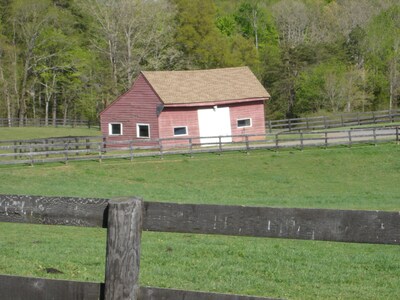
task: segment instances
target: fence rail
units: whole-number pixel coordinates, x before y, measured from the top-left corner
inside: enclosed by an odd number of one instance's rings
[[[400,142],[400,126],[342,130],[303,132],[293,132],[270,134],[256,134],[210,137],[188,137],[146,140],[128,140],[116,141],[108,140],[100,136],[93,137],[89,136],[53,138],[30,140],[0,141],[0,164],[30,164],[52,162],[66,162],[78,160],[98,160],[123,158],[132,160],[137,157],[152,156],[162,156],[172,154],[184,154],[192,156],[197,153],[221,153],[227,151],[243,151],[247,152],[258,149],[268,149],[277,150],[285,148],[326,147],[342,145],[349,147],[362,143],[376,144],[384,142]],[[227,138],[231,138],[232,142],[226,142]]]
[[[88,120],[72,119],[67,119],[59,118],[55,119],[49,118],[46,122],[46,119],[42,118],[28,118],[24,119],[21,123],[19,118],[0,118],[0,127],[43,127],[47,126],[62,127],[86,127],[90,128],[95,127],[99,127],[99,124],[96,122]]]
[[[232,235],[332,241],[387,244],[400,245],[400,216],[399,212],[280,208],[212,205],[200,205],[153,202],[143,202],[137,198],[102,199],[90,198],[50,197],[9,195],[0,195],[0,222],[10,222],[38,224],[107,227],[107,246],[105,284],[0,275],[0,294],[8,299],[121,299],[121,292],[132,291],[122,299],[161,300],[200,300],[204,299],[241,300],[264,300],[268,298],[165,289],[137,286],[138,281],[140,254],[140,230],[167,232]],[[127,265],[131,266],[130,270],[125,269]],[[126,272],[121,272],[123,265]],[[137,263],[126,263],[133,260]]]
[[[286,131],[317,130],[334,128],[365,125],[378,125],[384,123],[400,122],[400,109],[396,110],[375,111],[369,112],[361,112],[337,114],[329,116],[308,117],[277,120],[270,120],[266,122],[266,127],[270,133],[271,133],[277,130]]]

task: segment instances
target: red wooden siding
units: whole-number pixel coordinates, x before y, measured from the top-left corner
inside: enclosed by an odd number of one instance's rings
[[[165,108],[162,112],[159,117],[159,129],[160,137],[165,138],[174,138],[174,127],[178,127],[187,126],[187,136],[177,136],[180,137],[195,137],[199,136],[197,109],[196,107],[185,107],[179,108],[173,107],[175,108]],[[181,142],[167,141],[166,140],[165,144],[178,144]]]
[[[144,75],[139,75],[132,88],[120,97],[101,113],[100,117],[102,134],[107,137],[108,140],[126,140],[137,139],[136,123],[150,124],[150,138],[155,139],[159,137],[159,128],[157,114],[157,106],[161,104],[160,100],[143,76]],[[109,136],[108,127],[108,123],[123,123],[123,136]]]
[[[232,135],[247,134],[265,134],[264,101],[255,101],[253,102],[232,104],[218,107],[230,107],[230,111]],[[183,107],[165,108],[159,117],[159,133],[161,138],[174,138],[174,127],[187,126],[188,130],[188,135],[183,137],[199,137],[199,128],[197,110],[200,108],[208,108],[204,106],[205,107]],[[246,118],[250,118],[252,122],[252,127],[237,128],[237,119],[244,119]],[[172,144],[181,143],[183,142],[165,141],[164,144]],[[241,141],[243,138],[234,138],[233,141]]]
[[[264,101],[254,101],[256,102],[242,103],[238,103],[230,105],[231,123],[232,135],[247,134],[265,134],[265,124],[264,105]],[[252,127],[245,127],[237,128],[237,119],[245,119],[250,118],[252,122]],[[233,141],[241,141],[241,138],[234,138]]]

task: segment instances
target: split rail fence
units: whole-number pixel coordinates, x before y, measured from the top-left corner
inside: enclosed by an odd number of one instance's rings
[[[23,120],[22,125],[20,123],[20,118],[0,118],[0,127],[45,127],[49,126],[54,127],[86,127],[90,128],[95,127],[99,127],[98,122],[90,121],[91,120],[70,119],[58,118],[54,119],[50,118],[46,121],[46,119],[42,118],[27,118]]]
[[[138,283],[140,264],[141,231],[174,232],[196,234],[210,234],[327,241],[400,245],[400,216],[399,212],[282,208],[186,204],[151,202],[143,202],[140,198],[94,199],[6,195],[0,195],[0,222],[10,222],[55,225],[64,225],[88,227],[107,227],[107,240],[105,283],[83,282],[0,275],[0,295],[5,299],[29,299],[33,300],[46,299],[105,299],[158,300],[261,300],[266,298],[179,290],[150,287],[139,287]]]
[[[393,127],[370,128],[346,130],[340,130],[309,132],[294,132],[270,134],[257,134],[211,137],[189,137],[162,139],[110,141],[100,136],[94,137],[87,136],[39,139],[34,140],[0,141],[0,164],[30,164],[52,162],[65,162],[80,160],[98,160],[123,158],[132,160],[137,157],[150,156],[162,156],[172,154],[183,154],[192,156],[196,153],[221,153],[227,151],[243,151],[248,152],[252,150],[265,149],[278,150],[284,148],[292,148],[303,149],[307,147],[326,147],[342,145],[348,147],[362,143],[375,144],[394,141],[399,143],[400,137],[400,126],[391,126]]]
[[[396,110],[375,111],[369,112],[361,112],[337,114],[329,116],[324,116],[310,117],[275,120],[270,120],[266,122],[266,127],[270,133],[277,131],[275,130],[282,131],[317,130],[335,128],[354,126],[388,123],[400,122],[400,109]]]

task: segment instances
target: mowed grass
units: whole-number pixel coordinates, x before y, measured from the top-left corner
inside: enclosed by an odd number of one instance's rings
[[[352,148],[310,149],[304,151],[290,150],[275,153],[271,151],[255,151],[247,155],[243,153],[225,153],[221,155],[197,155],[193,158],[182,156],[169,156],[162,160],[158,158],[137,159],[132,162],[121,160],[98,162],[77,162],[66,165],[56,164],[0,167],[0,193],[58,196],[107,197],[138,195],[149,201],[171,201],[183,203],[204,203],[269,206],[383,210],[399,211],[400,146],[393,144],[376,146],[361,146]],[[400,250],[398,246],[252,238],[144,232],[142,240],[141,271],[140,280],[142,285],[254,295],[293,299],[397,299],[400,292]],[[105,243],[105,229],[97,229],[0,223],[0,273],[7,274],[95,281],[102,281],[104,277]],[[47,274],[46,267],[59,269],[64,274]]]
[[[18,127],[14,128],[2,127],[0,129],[0,140],[19,140],[39,138],[61,137],[68,136],[94,136],[101,135],[100,129],[92,128],[80,127],[76,128],[66,127],[50,127]]]

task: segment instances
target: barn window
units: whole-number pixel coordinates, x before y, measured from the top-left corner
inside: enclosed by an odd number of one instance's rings
[[[121,123],[109,123],[109,135],[121,135],[123,134],[122,127],[123,127]]]
[[[181,126],[179,127],[174,127],[174,136],[176,136],[187,135],[188,133],[187,126]]]
[[[137,124],[137,137],[140,138],[150,138],[150,125],[148,124]]]
[[[237,126],[238,128],[243,127],[251,127],[252,125],[251,118],[247,118],[245,119],[238,119],[237,122]]]

